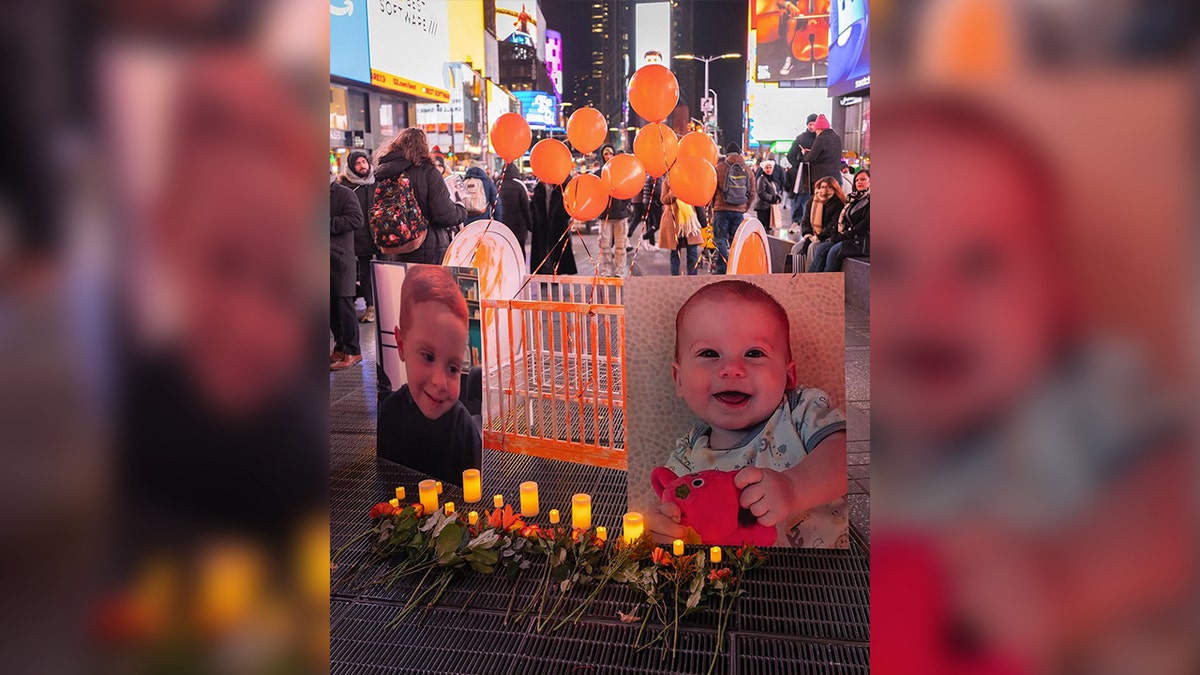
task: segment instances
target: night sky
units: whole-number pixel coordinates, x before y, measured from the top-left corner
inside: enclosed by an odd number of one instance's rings
[[[729,52],[741,53],[744,58],[715,61],[709,67],[710,87],[716,91],[719,102],[718,118],[726,140],[742,139],[742,104],[745,96],[747,20],[748,0],[681,0],[694,3],[695,24],[694,51],[699,56],[713,56]],[[590,2],[586,0],[541,0],[539,4],[546,18],[548,28],[562,33],[564,57],[564,100],[572,102],[574,76],[590,71]],[[698,87],[703,87],[703,63],[675,60],[671,68],[681,74],[688,68],[696,69]],[[698,101],[688,101],[695,117],[699,118]]]

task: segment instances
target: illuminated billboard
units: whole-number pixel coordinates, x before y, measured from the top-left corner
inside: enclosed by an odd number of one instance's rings
[[[806,116],[811,113],[824,114],[831,118],[832,102],[824,89],[804,87],[781,87],[777,85],[749,82],[747,88],[749,138],[752,142],[760,145],[782,140],[790,141],[806,129]]]
[[[443,2],[406,3],[402,5],[386,1],[368,3],[368,31],[372,84],[434,101],[450,102],[450,94],[443,73],[449,58],[449,29],[447,4]]]
[[[368,36],[367,9],[362,4],[356,5],[350,0],[330,0],[330,75],[366,83],[371,80],[368,55]]]
[[[830,96],[839,96],[870,87],[870,81],[868,23],[868,0],[838,0],[834,5],[831,21],[831,37],[828,60],[828,92]]]
[[[635,50],[634,61],[640,67],[645,64],[644,56],[647,51],[656,51],[662,54],[662,63],[671,68],[671,11],[669,2],[651,2],[635,4]]]
[[[758,82],[775,82],[788,81],[803,86],[824,87],[828,71],[831,0],[751,0],[750,29],[754,80]]]
[[[563,93],[562,73],[563,61],[561,33],[547,29],[546,34],[546,45],[544,58],[550,78],[554,85],[556,94],[561,97]]]
[[[511,92],[520,102],[523,116],[531,127],[558,127],[558,103],[554,96],[548,92],[528,91]]]
[[[537,3],[533,0],[495,0],[496,11],[495,22],[497,40],[501,42],[508,42],[527,45],[536,49],[538,45],[538,10]]]

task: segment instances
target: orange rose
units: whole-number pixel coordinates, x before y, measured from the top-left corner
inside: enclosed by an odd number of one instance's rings
[[[672,562],[672,557],[666,550],[655,546],[650,557],[655,565],[670,565]]]

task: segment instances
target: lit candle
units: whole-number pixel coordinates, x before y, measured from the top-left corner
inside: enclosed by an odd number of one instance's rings
[[[481,482],[480,471],[477,469],[468,469],[463,472],[463,501],[467,503],[475,503],[481,501]]]
[[[396,500],[404,500],[406,495],[404,486],[400,486],[395,488]]]
[[[438,501],[437,496],[438,494],[436,482],[430,479],[419,482],[419,490],[420,502],[424,508],[426,514],[433,513],[438,507]]]
[[[550,524],[559,524],[560,520],[560,512],[556,509],[551,509],[549,513]]]
[[[720,546],[713,546],[710,550],[710,558],[711,562],[715,564],[721,562],[722,556],[722,552]]]
[[[443,486],[441,481],[436,481],[436,490],[438,495],[442,494],[443,490]]]
[[[399,504],[400,504],[398,499],[391,499],[390,501],[389,499],[389,504],[394,508],[399,508]]]
[[[673,543],[673,551],[674,555],[678,556],[682,556],[684,553],[684,542],[679,539],[675,539]]]
[[[495,494],[493,499],[494,507],[497,509],[503,508],[504,502],[503,495],[499,494]]]
[[[444,506],[444,511],[447,516],[453,515],[455,510],[455,506],[453,502],[447,502]]]
[[[607,537],[607,532],[605,527],[601,526],[596,528],[596,537],[602,541],[606,541]]]
[[[641,513],[635,512],[629,512],[624,515],[623,522],[624,527],[623,532],[623,538],[626,543],[631,543],[640,538],[643,532],[643,517]]]
[[[572,523],[574,528],[579,529],[589,529],[591,526],[591,501],[589,495],[580,493],[572,496]]]
[[[468,521],[469,525],[476,525],[478,521],[478,513],[475,511],[470,511],[468,515]]]
[[[538,483],[531,481],[527,481],[520,484],[520,505],[521,515],[526,517],[535,516],[539,513],[538,492]]]

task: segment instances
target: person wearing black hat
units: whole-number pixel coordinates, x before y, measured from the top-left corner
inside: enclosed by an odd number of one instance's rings
[[[375,254],[379,252],[374,243],[369,223],[364,223],[363,227],[354,230],[354,251],[357,262],[357,289],[356,297],[363,297],[366,306],[360,322],[366,323],[375,321],[374,295],[371,274],[371,261]],[[369,218],[370,209],[374,202],[375,185],[374,168],[371,164],[369,154],[363,150],[354,150],[349,155],[346,165],[338,178],[338,182],[355,193],[364,216]]]
[[[741,223],[756,191],[756,184],[753,171],[749,170],[740,152],[741,148],[738,143],[732,142],[725,148],[726,154],[716,166],[717,187],[713,199],[713,237],[717,252],[713,274],[726,274],[729,248],[738,227]]]
[[[811,195],[812,175],[804,176],[798,190],[795,189],[798,172],[802,170],[801,164],[806,161],[805,156],[812,147],[816,139],[815,124],[820,116],[816,113],[811,113],[806,120],[806,130],[795,138],[787,156],[790,167],[786,174],[786,191],[793,197],[791,221],[798,225],[802,218],[806,204]]]

